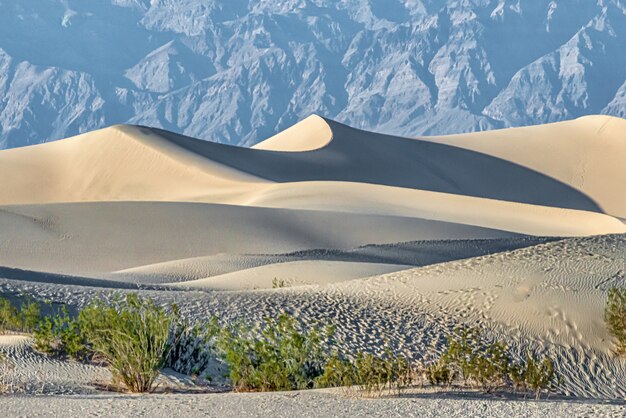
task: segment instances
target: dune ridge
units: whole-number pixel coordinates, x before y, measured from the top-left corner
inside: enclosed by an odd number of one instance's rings
[[[572,236],[626,232],[626,226],[615,217],[626,218],[626,197],[614,191],[626,180],[626,172],[611,162],[626,152],[626,142],[620,139],[626,128],[626,121],[608,117],[593,117],[543,126],[446,137],[409,139],[361,131],[312,115],[300,123],[250,149],[239,148],[196,140],[156,129],[119,125],[57,142],[0,152],[0,176],[3,180],[0,205],[141,201],[193,202],[299,210],[315,210],[417,218],[456,223],[531,235]],[[590,162],[580,163],[588,153]],[[603,157],[610,163],[601,164]]]
[[[123,124],[56,142],[0,152],[0,265],[28,270],[102,277],[123,270],[193,258],[210,263],[217,254],[276,254],[320,248],[333,249],[419,240],[499,239],[521,235],[560,237],[626,233],[626,225],[616,217],[626,211],[626,201],[620,195],[617,183],[626,175],[618,164],[597,165],[605,143],[609,143],[607,159],[626,152],[626,144],[619,135],[626,132],[626,120],[606,117],[591,117],[551,125],[454,136],[412,139],[365,132],[314,115],[250,149],[202,141],[158,129]],[[585,166],[577,163],[589,151],[595,158]],[[563,160],[549,163],[559,151]]]

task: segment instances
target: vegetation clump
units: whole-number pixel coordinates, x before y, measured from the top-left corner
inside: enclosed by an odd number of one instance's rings
[[[548,357],[536,358],[528,351],[525,362],[518,363],[511,365],[509,372],[509,376],[515,388],[524,392],[529,391],[534,393],[536,399],[539,399],[542,391],[556,388],[558,378],[552,360]]]
[[[501,342],[488,341],[477,328],[458,327],[448,340],[446,349],[440,358],[426,368],[426,374],[431,385],[450,385],[455,381],[461,381],[463,386],[476,387],[488,393],[501,388],[511,386],[518,390],[525,391],[532,391],[538,399],[542,391],[553,389],[556,385],[557,375],[552,361],[549,357],[537,358],[528,352],[524,361],[516,361],[512,358],[509,348]]]
[[[35,329],[40,317],[40,305],[32,300],[27,300],[22,303],[19,309],[12,304],[7,298],[0,298],[0,332],[5,332],[9,331],[18,332],[31,332]]]
[[[605,309],[604,317],[608,330],[616,339],[616,352],[622,356],[626,356],[626,288],[611,288],[608,292],[608,297]]]
[[[84,337],[81,332],[77,319],[69,315],[69,311],[63,305],[58,313],[41,317],[33,328],[33,334],[35,341],[35,348],[41,352],[49,355],[58,356],[66,356],[79,360],[84,358],[88,352],[87,344]]]
[[[80,332],[89,345],[91,350],[105,360],[115,379],[122,383],[132,392],[144,392],[151,391],[156,378],[167,360],[171,346],[170,334],[175,319],[162,308],[157,306],[152,300],[142,299],[133,294],[128,294],[124,300],[116,300],[110,306],[98,301],[80,311],[78,321]]]
[[[316,387],[347,387],[356,386],[367,396],[381,393],[385,390],[394,390],[399,393],[406,387],[410,385],[413,379],[413,371],[408,360],[401,356],[395,356],[389,351],[383,356],[377,356],[370,353],[359,352],[352,361],[340,358],[336,353],[328,359],[324,368],[324,373],[317,378]]]
[[[272,283],[272,288],[275,289],[282,288],[286,287],[286,281],[283,279],[273,278]]]
[[[276,318],[267,318],[264,324],[253,328],[240,324],[222,328],[216,339],[217,348],[228,367],[231,383],[237,391],[279,391],[346,386],[356,386],[367,395],[381,392],[386,389],[400,389],[411,382],[411,369],[408,361],[403,357],[394,357],[390,351],[384,356],[376,356],[370,353],[360,352],[351,360],[335,351],[331,352],[327,347],[334,333],[333,327],[320,328],[316,326],[307,331],[300,330],[294,318],[284,313]]]
[[[321,338],[329,338],[333,331],[329,328],[325,330],[313,329],[307,332],[300,332],[294,318],[286,314],[282,314],[277,318],[267,318],[265,328],[256,327],[252,328],[239,324],[222,329],[217,339],[217,345],[229,369],[230,380],[236,390],[251,390],[268,391],[291,390],[313,388],[315,379],[323,373],[326,357]]]
[[[167,311],[149,299],[144,299],[129,293],[125,298],[117,297],[110,303],[96,301],[72,316],[66,307],[47,309],[53,314],[41,315],[40,305],[31,301],[23,302],[18,309],[7,300],[0,298],[0,329],[34,333],[36,349],[49,355],[65,356],[80,360],[97,358],[103,360],[117,381],[133,392],[152,391],[159,372],[165,366],[194,377],[210,380],[209,365],[221,361],[227,368],[231,384],[237,391],[278,391],[333,387],[354,387],[366,395],[379,394],[386,390],[400,392],[407,387],[426,380],[433,386],[450,386],[455,383],[489,392],[508,387],[540,396],[542,392],[555,388],[558,382],[554,363],[547,357],[536,357],[529,351],[522,360],[515,360],[507,346],[500,342],[489,340],[476,328],[458,327],[448,339],[441,357],[424,367],[416,367],[405,357],[394,355],[389,349],[382,356],[360,351],[351,356],[332,348],[335,330],[331,327],[302,329],[293,316],[284,313],[252,327],[241,323],[223,325],[215,317],[203,324],[192,324],[182,319],[178,308],[174,305]],[[624,314],[626,310],[626,291],[610,291],[606,314],[607,324],[624,350]]]

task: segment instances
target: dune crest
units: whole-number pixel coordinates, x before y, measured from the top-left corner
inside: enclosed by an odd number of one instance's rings
[[[273,151],[294,152],[301,152],[310,151],[322,148],[330,143],[333,137],[333,133],[329,124],[321,117],[317,115],[311,115],[295,125],[251,147],[254,149]]]
[[[514,162],[530,169],[543,173],[572,187],[588,196],[600,206],[603,212],[626,219],[626,194],[619,191],[626,182],[626,170],[623,163],[626,156],[626,120],[611,116],[593,115],[579,118],[575,120],[544,125],[438,137],[425,137],[421,139],[438,143],[452,145]]]
[[[614,216],[626,218],[626,196],[619,191],[626,182],[626,170],[621,170],[621,159],[626,153],[626,120],[599,116],[542,126],[442,137],[409,139],[361,131],[314,115],[250,149],[202,141],[158,129],[127,125],[119,125],[52,143],[0,152],[1,205],[101,202],[187,202],[285,209],[294,211],[309,210],[437,221],[537,236],[579,236],[626,232],[626,226]]]

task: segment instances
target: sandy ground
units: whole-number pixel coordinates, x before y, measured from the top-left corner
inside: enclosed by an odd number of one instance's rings
[[[527,347],[548,354],[555,360],[563,380],[559,391],[561,395],[600,399],[623,399],[626,395],[626,362],[612,354],[612,340],[603,323],[603,309],[609,287],[625,285],[626,235],[571,238],[499,253],[398,271],[382,275],[330,284],[294,285],[279,289],[224,291],[204,289],[193,290],[161,288],[138,290],[141,294],[163,303],[177,303],[183,314],[194,320],[203,321],[215,314],[224,321],[244,320],[252,324],[285,311],[294,315],[307,327],[318,323],[333,324],[337,327],[336,341],[347,350],[367,350],[382,354],[387,347],[418,360],[425,351],[437,352],[455,324],[465,323],[482,328],[490,335],[508,344],[516,356],[523,357]],[[39,299],[79,306],[94,298],[106,298],[115,290],[104,287],[32,282],[4,279],[0,281],[0,293],[13,297],[26,293]]]
[[[88,416],[101,417],[188,417],[212,416],[227,417],[318,417],[332,416],[367,417],[377,416],[386,417],[587,417],[623,417],[625,404],[588,401],[556,400],[540,401],[500,399],[490,399],[461,396],[456,394],[448,395],[409,396],[401,398],[375,399],[357,399],[339,395],[315,392],[296,392],[292,393],[258,394],[163,395],[139,396],[122,396],[106,395],[71,397],[0,397],[0,407],[6,416],[51,417],[61,416],[72,417]]]
[[[286,310],[307,327],[321,323],[337,325],[336,341],[347,350],[381,352],[388,348],[417,360],[426,352],[438,352],[455,325],[465,322],[508,344],[519,357],[529,348],[553,357],[563,378],[558,400],[538,403],[450,395],[363,400],[330,393],[113,396],[94,392],[93,382],[108,378],[103,368],[49,360],[34,353],[24,341],[12,336],[0,348],[13,361],[12,381],[51,382],[43,393],[74,396],[50,397],[11,396],[0,400],[8,415],[67,414],[122,415],[312,415],[322,415],[533,416],[566,415],[608,416],[622,410],[626,391],[626,361],[615,358],[602,315],[608,288],[626,285],[626,201],[622,192],[626,176],[621,163],[626,152],[626,120],[597,116],[552,125],[446,137],[410,139],[363,132],[314,116],[251,149],[209,143],[159,130],[132,126],[116,126],[54,143],[0,152],[0,295],[15,299],[25,295],[77,307],[112,293],[134,291],[164,304],[176,303],[190,320],[203,321],[215,314],[224,322],[242,319],[253,323]],[[171,385],[184,384],[186,377],[169,374],[164,377]]]

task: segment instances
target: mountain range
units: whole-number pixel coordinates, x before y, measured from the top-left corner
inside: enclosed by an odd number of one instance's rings
[[[145,125],[221,143],[250,146],[314,113],[360,128],[407,136],[446,134],[555,122],[593,113],[626,117],[626,2],[619,0],[213,0],[0,0],[0,150],[55,140],[118,123]]]

